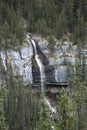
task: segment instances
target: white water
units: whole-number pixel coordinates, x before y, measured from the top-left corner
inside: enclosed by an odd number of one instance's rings
[[[51,106],[51,104],[49,100],[49,98],[48,100],[45,96],[45,99],[44,99],[49,108],[49,109],[51,113],[50,114],[50,118],[53,123],[54,121],[53,114],[56,114],[56,108]],[[55,126],[54,128],[54,125],[51,125],[51,128],[54,130]]]
[[[35,59],[39,67],[40,71],[41,84],[41,89],[44,90],[45,78],[44,66],[43,65],[41,61],[37,52],[37,50],[36,46],[35,41],[31,39],[34,49],[35,53]]]
[[[45,75],[44,66],[41,61],[37,52],[36,44],[34,40],[32,38],[31,40],[32,44],[34,48],[35,54],[35,59],[39,67],[40,71],[41,84],[41,88],[44,92],[45,79]],[[53,113],[56,114],[56,108],[51,106],[51,104],[49,100],[48,100],[46,96],[45,97],[44,99],[49,108],[49,109],[51,112],[52,115]],[[27,35],[27,39],[28,37],[30,40],[30,36]],[[52,129],[54,129],[54,126],[52,126]]]
[[[30,36],[28,34],[27,37],[28,38],[30,39]]]
[[[54,114],[52,113],[56,114],[56,108],[51,106],[50,102],[46,97],[45,99],[46,103],[48,106],[52,114]]]
[[[34,40],[32,38],[31,40],[32,44],[34,48],[35,54],[35,59],[40,70],[40,75],[41,85],[41,89],[44,90],[45,80],[45,74],[44,67],[41,61],[37,52],[36,44]],[[30,37],[31,36],[27,35],[27,38],[30,39]]]

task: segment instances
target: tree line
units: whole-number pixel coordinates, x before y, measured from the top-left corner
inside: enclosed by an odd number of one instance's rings
[[[49,115],[49,109],[44,100],[45,95],[42,91],[38,97],[31,89],[31,85],[25,86],[22,81],[21,77],[16,77],[14,78],[11,70],[8,70],[7,74],[2,70],[2,75],[6,74],[5,87],[4,84],[4,80],[0,86],[0,129],[3,130],[45,130],[51,130],[53,124],[55,130],[87,130],[87,83],[86,85],[87,76],[86,72],[87,70],[86,63],[86,59],[81,53],[81,47],[82,43],[85,43],[85,33],[84,29],[87,24],[86,12],[87,12],[86,4],[86,0],[71,0],[73,1],[67,0],[40,0],[11,0],[13,1],[7,0],[0,0],[0,49],[6,48],[13,47],[21,45],[24,40],[26,31],[39,33],[43,35],[50,35],[54,34],[57,38],[61,38],[65,33],[70,32],[73,36],[74,42],[78,44],[78,58],[75,65],[76,69],[74,78],[73,74],[68,71],[68,79],[70,91],[70,95],[67,94],[64,89],[60,93],[57,97],[58,102],[57,105],[57,116],[55,122],[52,122]],[[27,20],[27,29],[25,30],[23,23],[23,18]],[[50,36],[49,42],[53,44],[54,42]],[[72,70],[72,66],[68,65],[68,69]],[[53,45],[48,48],[52,49]]]
[[[85,40],[85,29],[87,25],[87,19],[86,14],[87,10],[86,5],[86,0],[71,0],[73,1],[67,0],[44,0],[33,0],[35,1],[29,0],[11,0],[13,1],[0,0],[0,41],[3,43],[0,45],[5,46],[5,42],[6,44],[6,46],[15,46],[19,44],[22,44],[25,35],[24,35],[26,31],[39,33],[44,35],[48,35],[53,34],[58,38],[61,38],[64,34],[71,33],[73,37],[75,43],[78,38],[84,42]],[[25,31],[23,24],[23,18],[27,20],[27,28]]]
[[[4,80],[0,86],[0,129],[3,130],[45,130],[52,130],[52,126],[54,126],[54,130],[86,130],[87,128],[87,86],[86,82],[87,78],[87,73],[86,60],[84,56],[80,53],[78,53],[78,58],[76,59],[75,70],[75,75],[73,76],[72,70],[72,66],[68,65],[67,79],[68,85],[69,83],[68,90],[67,92],[63,87],[60,91],[56,98],[57,98],[56,109],[57,110],[56,114],[51,113],[51,112],[45,100],[44,101],[46,93],[43,91],[39,92],[39,93],[35,91],[32,89],[32,85],[28,84],[26,87],[23,82],[22,77],[18,76],[14,77],[12,71],[11,67],[8,67],[8,71],[6,73],[2,70],[2,80]]]

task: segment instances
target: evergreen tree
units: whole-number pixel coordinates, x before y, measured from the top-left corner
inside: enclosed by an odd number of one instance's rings
[[[65,23],[66,21],[67,28],[68,28],[70,32],[72,32],[74,24],[74,14],[73,10],[74,6],[74,1],[72,0],[73,1],[68,0],[64,0],[64,1],[63,5],[65,6],[63,6],[65,14],[66,19]]]
[[[3,38],[5,41],[4,40],[5,44],[4,42],[4,48],[7,48],[8,46],[8,41],[10,32],[10,28],[8,22],[5,22],[3,26]]]
[[[45,19],[41,18],[43,19],[38,19],[37,23],[35,25],[36,31],[39,33],[44,34],[46,31],[45,32],[46,28],[46,23]]]
[[[56,29],[55,27],[57,38],[61,38],[63,35],[64,30],[62,29],[64,29],[63,26],[61,18],[60,18],[56,20]]]
[[[0,25],[3,26],[3,22],[4,24],[6,20],[10,27],[10,31],[13,35],[13,37],[16,36],[20,43],[20,40],[23,33],[23,29],[20,22],[21,19],[21,16],[27,20],[28,29],[27,30],[31,32],[38,32],[44,34],[47,26],[47,30],[48,30],[52,33],[58,33],[57,36],[57,37],[61,38],[61,37],[64,33],[68,31],[72,33],[77,40],[78,38],[78,15],[80,10],[80,23],[81,25],[79,29],[80,33],[79,34],[81,39],[83,40],[84,38],[84,26],[86,23],[86,6],[85,6],[86,1],[84,0],[76,0],[78,1],[72,0],[73,1],[67,0],[58,1],[56,0],[43,0],[45,1],[39,0],[34,0],[36,1],[28,0],[18,0],[20,1],[14,0],[10,1],[2,0],[0,2]],[[18,33],[16,35],[15,29]],[[79,10],[79,11],[77,10],[78,8]],[[60,17],[61,15],[62,17],[62,18]],[[20,17],[20,20],[17,19],[19,19]],[[19,29],[20,31],[17,30]],[[45,25],[45,29],[44,27]],[[18,34],[18,38],[17,36]],[[19,36],[20,34],[21,36]],[[13,39],[12,41],[14,41]]]
[[[13,75],[11,71],[13,70],[8,70],[10,71],[9,75],[10,74],[6,84],[7,84],[7,88],[9,91],[7,96],[7,100],[5,102],[5,114],[6,122],[7,126],[9,123],[9,129],[14,130],[20,130],[18,129],[25,130],[30,130],[28,129],[32,130],[37,127],[39,113],[38,115],[38,100],[37,95],[36,95],[32,92],[31,85],[28,85],[25,87],[21,78],[22,77],[17,76],[16,79],[13,77]]]
[[[49,44],[48,45],[49,50],[53,52],[54,50],[55,42],[53,37],[51,35],[48,40]]]
[[[80,9],[78,9],[77,12],[77,18],[75,27],[74,36],[75,44],[77,42],[78,44],[81,40],[81,42],[84,42],[84,18],[81,14]]]
[[[57,38],[60,38],[58,39],[63,38],[61,37],[65,34],[63,33],[66,33],[67,29],[66,19],[64,9],[56,20],[56,24],[55,29]]]
[[[85,74],[84,71],[83,67],[84,65],[84,60],[82,61],[81,57],[82,56],[78,57],[78,62],[76,62],[76,74],[75,78],[73,82],[73,87],[74,85],[73,89],[73,93],[76,95],[76,99],[77,111],[77,119],[78,117],[77,122],[78,126],[78,130],[86,130],[87,126],[86,127],[87,119],[86,121],[87,116],[86,107],[87,106],[86,101],[86,93],[87,95],[86,82],[85,84],[86,81],[83,75]]]
[[[63,88],[59,96],[58,97],[58,120],[56,124],[55,130],[77,130],[76,123],[76,118],[75,113],[76,115],[75,110],[75,105],[72,99],[71,101],[68,96],[64,89]],[[70,102],[68,101],[70,100]]]
[[[6,89],[1,88],[1,85],[0,88],[0,129],[2,130],[6,129],[5,119],[4,114],[4,100],[7,92]]]

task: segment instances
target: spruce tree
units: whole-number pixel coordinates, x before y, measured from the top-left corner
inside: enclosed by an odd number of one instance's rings
[[[81,12],[79,8],[78,7],[77,13],[77,17],[75,26],[74,31],[74,39],[75,43],[79,43],[80,42],[84,43],[84,38],[85,40],[84,35],[84,27],[85,23],[84,22],[84,18],[82,14],[81,16]]]
[[[5,119],[4,114],[4,102],[7,91],[7,90],[3,88],[0,86],[0,130],[2,130],[6,129]]]
[[[68,94],[67,96],[67,91],[66,93],[65,89],[62,89],[60,95],[58,97],[58,122],[57,120],[55,130],[77,130],[76,123],[76,118],[75,113],[76,115],[75,110],[75,105],[73,101],[74,100],[70,100]]]
[[[74,81],[73,79],[73,84],[74,88],[73,86],[73,92],[76,96],[75,100],[76,100],[77,111],[76,109],[77,113],[77,122],[78,130],[86,130],[87,126],[86,124],[87,122],[87,118],[86,105],[87,107],[86,98],[87,91],[86,86],[86,80],[84,76],[82,75],[86,74],[84,72],[83,66],[85,65],[83,60],[82,60],[81,56],[79,57],[78,55],[78,62],[76,62],[76,75]],[[85,68],[86,70],[86,65]]]
[[[48,47],[50,51],[54,52],[55,41],[53,37],[54,36],[49,36],[48,43],[49,41]]]

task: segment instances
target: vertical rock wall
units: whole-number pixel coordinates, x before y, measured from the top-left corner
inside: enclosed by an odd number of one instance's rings
[[[20,50],[15,51],[11,49],[9,50],[7,50],[7,58],[6,60],[6,56],[5,51],[0,51],[1,64],[2,64],[4,71],[7,71],[6,61],[7,60],[8,66],[11,66],[12,67],[12,71],[14,76],[18,76],[19,75],[23,80],[25,84],[31,83],[33,82],[32,69],[32,62],[33,50],[30,42],[30,45],[29,42],[24,44],[26,45],[22,47],[21,46]]]
[[[52,52],[49,50],[48,45],[48,41],[40,36],[33,35],[32,37],[36,42],[39,56],[42,62],[45,67],[46,81],[49,82],[66,82],[67,80],[67,73],[68,71],[74,74],[75,70],[75,63],[77,58],[78,52],[77,46],[72,44],[70,41],[61,43],[60,41],[56,40],[56,45],[55,43],[54,51]],[[15,51],[16,50],[9,49],[11,50],[7,50],[7,56],[6,55],[4,50],[0,51],[0,83],[3,79],[1,73],[5,73],[6,72],[8,67],[7,68],[6,61],[7,63],[7,64],[12,66],[12,71],[14,76],[20,75],[23,80],[25,84],[32,83],[40,83],[40,74],[38,66],[34,59],[34,53],[33,48],[30,41],[27,38],[26,41],[20,49]],[[81,49],[81,53],[86,57],[85,60],[86,60],[85,62],[87,65],[87,46],[85,46],[85,49]],[[72,67],[71,68],[71,70],[68,69],[68,66]],[[7,59],[5,58],[7,57]]]

